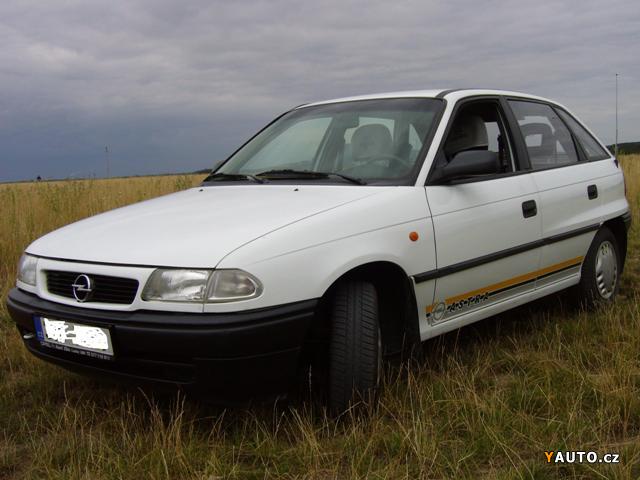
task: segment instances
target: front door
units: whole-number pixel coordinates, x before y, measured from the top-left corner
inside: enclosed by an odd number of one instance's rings
[[[535,289],[540,257],[541,217],[537,210],[539,203],[537,188],[530,174],[519,172],[514,145],[500,102],[496,98],[470,101],[458,106],[436,159],[435,169],[442,167],[460,152],[471,150],[493,150],[500,160],[500,169],[495,173],[463,179],[446,184],[427,185],[427,197],[433,220],[437,257],[437,269],[417,277],[416,281],[435,279],[435,291],[433,299],[424,303],[424,338],[452,328],[452,324],[467,323],[479,318],[485,308]],[[450,322],[459,317],[462,322]]]

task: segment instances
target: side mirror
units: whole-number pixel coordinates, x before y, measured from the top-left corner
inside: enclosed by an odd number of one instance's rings
[[[463,177],[477,175],[494,174],[500,171],[498,155],[496,152],[481,150],[470,150],[461,152],[455,155],[449,163],[442,168],[441,172],[440,181],[447,181]]]

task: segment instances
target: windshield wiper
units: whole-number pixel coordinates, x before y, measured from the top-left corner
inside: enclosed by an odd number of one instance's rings
[[[364,180],[340,173],[330,172],[317,172],[305,170],[281,169],[275,169],[259,173],[255,176],[259,177],[270,178],[276,177],[293,178],[313,178],[322,179],[336,177],[358,185],[367,185]]]
[[[257,183],[263,184],[265,181],[253,175],[243,174],[232,174],[220,172],[211,174],[202,182],[219,181],[227,181],[248,180]]]
[[[331,173],[326,173],[327,176],[336,176],[343,179],[355,184],[361,185],[365,185],[368,183],[363,180],[359,178],[350,176],[345,174],[334,172],[329,172]]]

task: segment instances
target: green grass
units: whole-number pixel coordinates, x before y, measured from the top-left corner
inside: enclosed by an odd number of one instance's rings
[[[349,416],[336,421],[311,404],[265,405],[225,410],[204,404],[201,400],[179,396],[160,396],[71,374],[33,358],[26,352],[4,309],[0,315],[0,478],[174,479],[353,478],[640,478],[640,297],[639,214],[640,168],[636,158],[625,161],[629,197],[635,222],[630,238],[629,255],[618,300],[614,305],[588,313],[572,307],[564,295],[556,295],[424,343],[426,358],[422,364],[389,373],[379,406],[369,415]],[[172,179],[149,190],[143,184],[99,183],[85,189],[82,183],[52,191],[30,191],[27,186],[0,188],[0,199],[6,207],[9,194],[14,196],[13,211],[3,211],[1,280],[4,293],[11,286],[16,257],[31,239],[80,215],[73,210],[73,196],[90,194],[96,211],[186,186],[193,180],[183,179],[178,186]],[[550,450],[575,450],[619,453],[619,465],[549,465],[543,452]],[[123,189],[109,201],[104,197],[116,184]],[[23,215],[24,201],[32,202]]]

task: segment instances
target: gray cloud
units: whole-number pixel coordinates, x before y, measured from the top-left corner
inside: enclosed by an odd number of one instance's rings
[[[570,107],[607,142],[614,140],[614,72],[620,72],[622,140],[640,140],[640,70],[636,58],[640,50],[640,10],[633,1],[532,2],[455,0],[441,3],[417,1],[349,1],[297,2],[292,0],[231,2],[132,0],[97,3],[81,1],[43,3],[5,0],[0,6],[0,180],[31,178],[38,174],[55,177],[104,173],[104,145],[112,145],[114,174],[191,170],[205,167],[222,158],[277,113],[305,101],[378,91],[465,86],[484,86],[521,90],[554,98]]]

